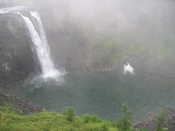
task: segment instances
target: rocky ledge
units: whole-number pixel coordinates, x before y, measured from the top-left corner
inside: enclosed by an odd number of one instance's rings
[[[5,94],[0,93],[0,106],[5,105],[14,105],[14,107],[24,113],[27,113],[28,114],[42,111],[42,108],[38,106],[32,104],[32,102],[28,100],[23,100],[15,96],[12,96]]]
[[[161,113],[157,115],[154,113],[149,113],[148,118],[147,120],[141,121],[135,124],[135,128],[143,128],[148,130],[149,131],[157,131],[157,130],[159,127],[160,125],[160,128],[164,128],[166,130],[171,131],[175,131],[175,109],[167,108],[165,109],[161,112]]]

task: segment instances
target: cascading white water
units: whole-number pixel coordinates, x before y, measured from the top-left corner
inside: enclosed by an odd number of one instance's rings
[[[61,74],[55,67],[55,66],[52,60],[50,55],[50,51],[47,40],[43,26],[42,22],[38,13],[33,11],[29,11],[30,15],[35,19],[38,25],[39,29],[39,34],[37,31],[32,21],[29,17],[23,15],[20,11],[21,11],[27,8],[21,7],[14,7],[10,8],[0,9],[0,14],[12,13],[21,16],[25,23],[27,28],[28,29],[33,43],[36,50],[37,55],[40,62],[40,63],[42,70],[42,77],[45,78],[58,78]]]
[[[42,65],[43,69],[43,76],[47,78],[47,77],[58,76],[62,74],[57,70],[56,70],[55,66],[52,61],[50,55],[50,50],[48,44],[48,43],[44,29],[40,16],[35,10],[35,12],[33,11],[30,12],[31,16],[33,16],[35,18],[38,24],[40,33],[40,37],[42,41],[42,45],[41,47],[39,43],[38,46],[40,46],[39,48],[45,52],[43,55],[41,55],[40,59],[43,66]]]
[[[33,42],[39,59],[41,65],[43,77],[45,78],[52,77],[57,77],[61,73],[57,71],[51,59],[50,54],[49,47],[47,41],[42,24],[40,19],[38,15],[34,18],[38,18],[37,19],[39,26],[40,31],[40,35],[39,34],[36,30],[31,20],[27,17],[23,15],[19,12],[18,13],[24,20],[29,31]],[[29,13],[32,14],[34,13],[32,12]],[[32,16],[34,15],[30,15]],[[41,35],[41,37],[39,36]]]
[[[39,14],[37,13],[39,12],[33,11],[30,12],[31,16],[35,18],[38,24],[41,37],[43,44],[44,42],[46,47],[47,45],[46,49],[47,47],[48,51],[49,52],[48,42],[46,36],[42,22]]]

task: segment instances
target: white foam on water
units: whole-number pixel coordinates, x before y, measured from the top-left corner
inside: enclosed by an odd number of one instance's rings
[[[123,72],[125,75],[128,74],[133,74],[131,75],[135,74],[135,70],[134,67],[131,66],[130,63],[127,62],[127,64],[124,64],[123,68]]]

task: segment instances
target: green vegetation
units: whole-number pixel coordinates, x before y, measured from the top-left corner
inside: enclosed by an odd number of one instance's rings
[[[71,107],[67,109],[62,113],[43,111],[39,113],[28,115],[22,114],[18,111],[13,109],[9,106],[5,106],[0,108],[0,131],[116,131],[117,129],[113,123],[109,121],[102,120],[96,116],[92,115],[80,115],[82,116],[75,115],[74,111]]]
[[[123,118],[122,119],[118,121],[117,126],[119,130],[120,131],[133,131],[134,130],[132,126],[132,118],[131,114],[128,110],[128,107],[125,105],[122,106]]]
[[[167,118],[168,114],[167,116],[167,111],[161,111],[161,113],[157,116],[156,123],[157,121],[156,126],[156,130],[159,131],[168,131],[168,127],[167,129],[168,125],[168,119]]]
[[[73,122],[75,119],[75,112],[73,108],[69,108],[65,110],[64,113],[65,116],[67,121]]]
[[[98,116],[92,115],[75,115],[75,112],[73,108],[69,108],[67,109],[62,113],[53,112],[43,111],[42,112],[28,115],[22,113],[18,110],[12,108],[12,106],[6,106],[0,107],[0,131],[147,131],[144,129],[137,129],[133,128],[132,123],[131,114],[128,110],[128,109],[126,105],[124,105],[122,111],[123,111],[123,115],[120,121],[114,122],[100,119]],[[163,127],[160,127],[158,124],[159,130],[156,131],[164,131]],[[162,123],[164,120],[160,119],[164,117],[160,117],[159,121]],[[164,115],[159,115],[162,116]]]

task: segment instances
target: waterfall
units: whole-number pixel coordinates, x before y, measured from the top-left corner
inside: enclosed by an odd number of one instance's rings
[[[33,35],[32,37],[33,31],[36,32],[36,30],[30,30],[30,32],[33,40],[33,38],[34,38],[33,42],[37,48],[36,48],[40,62],[42,66],[43,76],[44,78],[51,77],[59,76],[60,74],[60,72],[56,69],[54,64],[50,56],[50,49],[48,45],[48,43],[44,29],[40,16],[36,11],[31,11],[30,13],[33,18],[35,18],[38,24],[40,36],[39,38],[37,36],[37,39],[39,39],[41,40],[39,41],[43,43],[37,43],[37,42],[38,41],[34,42],[35,39]],[[31,28],[32,23],[31,21],[29,22],[30,19],[29,18],[26,22],[26,17],[24,20],[28,26],[28,28]]]
[[[10,8],[0,9],[0,14],[12,13],[15,14],[19,15],[24,21],[29,32],[33,43],[34,48],[36,51],[36,53],[40,63],[42,71],[42,77],[45,78],[58,78],[61,74],[61,72],[60,72],[56,69],[54,64],[51,58],[49,46],[47,40],[44,29],[42,22],[38,13],[33,11],[29,11],[29,13],[31,16],[31,17],[35,19],[39,28],[39,32],[38,34],[37,30],[34,25],[32,21],[29,17],[23,15],[20,11],[21,11],[27,8],[21,7],[14,7]]]

